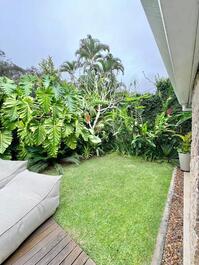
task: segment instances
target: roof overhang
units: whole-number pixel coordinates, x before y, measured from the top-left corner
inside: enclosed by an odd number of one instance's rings
[[[150,25],[154,35],[167,71],[173,86],[178,99],[184,109],[189,108],[191,105],[192,91],[196,75],[198,69],[199,57],[199,0],[141,0],[143,6]]]

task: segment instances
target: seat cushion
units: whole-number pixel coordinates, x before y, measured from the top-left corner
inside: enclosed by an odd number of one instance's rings
[[[11,180],[19,173],[26,169],[27,167],[27,161],[14,161],[4,160],[0,159],[0,189],[2,188]]]
[[[60,176],[51,176],[34,173],[26,170],[20,173],[3,188],[0,191],[0,260],[0,264],[11,254],[15,251],[22,242],[39,226],[54,213],[59,204],[59,190]]]

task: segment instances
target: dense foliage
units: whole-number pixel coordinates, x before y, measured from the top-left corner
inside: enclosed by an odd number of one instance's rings
[[[21,158],[19,159],[30,158],[38,161],[68,156],[72,150],[76,149],[78,141],[97,143],[101,141],[84,125],[82,117],[82,109],[80,105],[83,100],[76,88],[72,85],[62,81],[58,82],[49,76],[44,76],[42,79],[35,76],[26,75],[20,79],[18,84],[5,77],[0,78],[1,96],[1,102],[0,123],[1,127],[0,132],[0,154],[4,154],[4,157]]]
[[[153,160],[154,159],[165,158],[169,159],[177,157],[177,149],[180,143],[179,138],[175,133],[185,134],[191,130],[191,113],[183,113],[174,93],[169,79],[157,79],[155,85],[156,83],[157,90],[156,94],[150,94],[138,95],[128,94],[128,96],[120,107],[109,113],[108,121],[114,137],[114,143],[115,149],[123,153],[141,155],[145,156],[145,158]]]
[[[86,159],[93,155],[100,155],[113,150],[132,155],[142,155],[148,159],[175,158],[180,141],[179,134],[185,134],[191,130],[191,114],[182,112],[175,95],[169,79],[155,79],[155,85],[157,89],[155,94],[137,94],[128,91],[124,84],[118,81],[118,74],[124,73],[124,68],[120,60],[112,55],[108,46],[93,38],[90,35],[80,41],[80,46],[76,53],[76,60],[71,62],[64,62],[59,69],[55,67],[51,56],[40,63],[40,69],[28,70],[17,76],[9,68],[9,63],[1,60],[0,71],[0,155],[5,158],[14,159],[29,159],[31,165],[35,171],[43,169],[50,163],[65,159],[75,161],[74,156],[80,156]],[[62,80],[65,74],[67,82]],[[11,69],[15,64],[10,64]],[[7,67],[5,72],[5,64]]]

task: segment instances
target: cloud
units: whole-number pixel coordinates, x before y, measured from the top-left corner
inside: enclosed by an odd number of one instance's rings
[[[125,69],[124,81],[128,84],[136,78],[139,82],[139,90],[144,91],[153,90],[152,85],[143,76],[143,70],[151,78],[157,74],[165,76],[167,75],[149,26],[139,0],[135,0],[131,1],[127,0],[72,0],[57,0],[23,0],[13,1],[1,0],[1,11],[0,22],[1,26],[0,45],[0,49],[4,50],[16,63],[24,67],[29,67],[38,63],[43,58],[52,55],[57,65],[59,65],[66,60],[70,60],[74,58],[74,54],[79,44],[79,40],[89,34],[105,43],[109,45],[114,55],[122,59]]]

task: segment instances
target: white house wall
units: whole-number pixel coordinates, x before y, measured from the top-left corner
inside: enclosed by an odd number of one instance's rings
[[[198,66],[199,58],[198,26],[199,2],[198,0],[141,0],[143,6],[152,30],[154,35],[167,71],[169,75],[179,101],[183,105],[187,107],[191,102],[191,94],[194,81]]]

